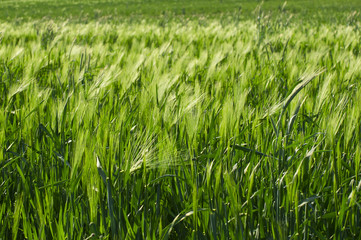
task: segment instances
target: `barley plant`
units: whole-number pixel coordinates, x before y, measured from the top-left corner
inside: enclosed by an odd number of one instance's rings
[[[343,22],[325,22],[300,18],[293,20],[291,12],[285,13],[284,6],[270,16],[260,5],[249,19],[239,18],[239,14],[214,16],[153,18],[112,22],[108,20],[83,22],[42,19],[22,22],[0,21],[0,239],[356,239],[360,238],[361,214],[360,195],[361,119],[361,36],[357,12],[346,14]]]

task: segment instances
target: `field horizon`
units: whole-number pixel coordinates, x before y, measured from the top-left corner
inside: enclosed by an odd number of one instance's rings
[[[327,1],[321,0],[291,0],[287,1],[281,0],[270,0],[266,1],[252,0],[199,0],[195,1],[185,0],[140,0],[136,1],[126,0],[66,0],[62,1],[56,0],[21,0],[12,1],[2,0],[0,3],[0,20],[8,22],[14,22],[18,23],[25,22],[29,20],[42,20],[69,21],[82,23],[86,23],[90,21],[106,21],[110,22],[123,21],[138,21],[142,19],[166,18],[182,18],[213,17],[217,18],[223,15],[232,15],[243,20],[254,19],[257,15],[256,11],[260,5],[264,14],[270,16],[277,15],[282,8],[297,19],[302,21],[333,22],[344,22],[350,14],[361,11],[361,4],[356,0],[348,0],[342,1],[342,5],[338,0],[331,0]]]

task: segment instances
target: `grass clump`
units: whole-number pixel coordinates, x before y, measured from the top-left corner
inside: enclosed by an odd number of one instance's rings
[[[355,21],[350,25],[290,21],[287,25],[259,13],[259,20],[234,21],[233,17],[179,20],[173,19],[165,24],[161,20],[117,23],[32,22],[26,23],[1,23],[0,78],[0,236],[7,239],[191,239],[346,239],[359,237],[360,213],[360,111],[358,101],[361,95],[359,84],[361,75],[359,49],[361,36]]]

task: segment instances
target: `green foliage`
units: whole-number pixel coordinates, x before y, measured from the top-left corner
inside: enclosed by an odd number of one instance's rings
[[[358,13],[361,9],[361,5],[359,0],[342,0],[342,4],[337,0],[267,0],[263,1],[259,0],[60,0],[20,0],[14,1],[4,0],[0,0],[0,20],[19,23],[26,22],[30,20],[59,20],[86,23],[94,20],[102,22],[126,22],[141,21],[145,19],[152,21],[156,20],[160,25],[164,25],[171,19],[175,18],[183,20],[188,18],[195,19],[202,17],[214,17],[218,19],[221,15],[233,15],[235,19],[247,19],[254,18],[255,13],[262,15],[267,16],[271,13],[277,15],[283,15],[287,14],[289,18],[298,17],[303,21],[336,22],[355,24],[358,18]],[[287,24],[290,19],[284,19],[286,20],[278,23],[282,25]],[[261,4],[262,8],[258,8]]]
[[[358,102],[361,98],[360,40],[358,13],[344,14],[345,22],[302,21],[303,17],[291,19],[292,8],[282,4],[275,14],[267,14],[267,1],[253,13],[253,19],[243,20],[232,14],[191,19],[186,17],[120,22],[94,22],[84,23],[53,21],[7,22],[0,25],[0,238],[7,239],[299,239],[347,239],[360,237],[360,144],[361,114]]]

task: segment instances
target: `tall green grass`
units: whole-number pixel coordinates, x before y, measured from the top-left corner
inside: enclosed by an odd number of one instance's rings
[[[0,238],[7,239],[259,239],[347,239],[360,237],[360,108],[358,103],[361,96],[360,42],[361,36],[357,21],[348,25],[286,22],[268,18],[260,12],[258,20],[241,21],[208,19],[163,22],[159,21],[115,24],[109,23],[95,23],[81,24],[37,21],[21,24],[1,23],[0,66]]]

